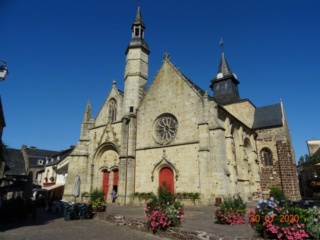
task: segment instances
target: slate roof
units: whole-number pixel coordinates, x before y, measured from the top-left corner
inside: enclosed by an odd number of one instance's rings
[[[50,159],[55,155],[57,155],[60,151],[45,150],[41,149],[34,148],[30,147],[32,148],[26,148],[26,150],[29,160],[29,167],[40,167],[38,164],[38,160],[42,159],[45,162],[47,158]]]
[[[55,165],[59,163],[69,156],[72,151],[74,148],[74,146],[69,147],[71,148],[62,151],[58,154],[54,156],[51,157],[54,159],[53,161],[48,163],[47,165],[46,163],[46,166],[50,166]]]
[[[143,40],[143,35],[137,36],[134,35],[132,38],[126,51],[126,55],[127,53],[129,48],[133,48],[140,47],[148,53],[150,53],[150,51],[148,45],[144,39]],[[142,19],[141,10],[140,12],[140,7],[139,5],[136,17],[133,24],[132,25],[132,29],[134,29],[134,26],[138,26],[140,25],[142,30],[146,29],[145,28],[145,25]]]
[[[26,176],[25,167],[25,162],[23,156],[23,155],[20,149],[13,149],[7,148],[9,149],[5,149],[4,154],[4,159],[6,164],[5,169],[4,171],[6,175],[22,175]]]
[[[138,6],[138,8],[136,16],[133,24],[136,25],[140,25],[140,24],[145,27],[145,25],[142,19],[142,15],[140,10],[140,6]]]
[[[211,82],[217,81],[221,81],[221,79],[226,78],[232,76],[233,76],[231,69],[229,66],[227,61],[224,55],[224,53],[222,53],[222,56],[218,70],[218,74],[217,75]],[[217,77],[219,73],[222,74],[222,77],[220,78]]]
[[[21,149],[15,149],[9,148],[4,150],[4,156],[5,164],[6,164],[4,172],[6,176],[13,175],[18,176],[26,176],[25,160],[24,159],[23,154]],[[46,158],[52,159],[51,158],[51,157],[59,153],[59,151],[55,151],[39,149],[35,148],[27,148],[25,149],[29,159],[29,167],[36,167],[41,168],[44,166],[38,164],[38,160],[42,159],[45,163]]]
[[[262,107],[260,107],[255,109],[254,122],[252,128],[254,129],[265,128],[269,127],[282,126],[282,112],[281,105],[280,103],[278,104],[270,105]]]
[[[257,129],[270,127],[281,126],[283,125],[282,118],[283,118],[281,104],[279,103],[275,104],[257,108],[255,109],[254,122],[252,128],[253,129]],[[182,73],[180,72],[188,82],[192,85],[195,90],[199,92],[202,96],[205,94],[205,91],[203,90],[198,86]],[[208,95],[209,100],[215,100],[215,98]],[[243,99],[236,102],[244,101]],[[251,103],[250,99],[245,101],[250,101]]]

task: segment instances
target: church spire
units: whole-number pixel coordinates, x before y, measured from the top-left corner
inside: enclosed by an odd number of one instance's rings
[[[132,32],[132,37],[125,53],[126,55],[126,62],[124,78],[125,82],[124,90],[123,107],[123,111],[124,115],[129,114],[136,112],[141,101],[146,94],[146,90],[148,74],[148,57],[150,53],[147,43],[144,39],[144,35],[145,25],[142,19],[141,10],[139,5],[138,7],[137,13],[131,28]]]
[[[126,51],[126,55],[130,48],[142,48],[148,55],[150,52],[148,46],[148,45],[144,39],[144,34],[146,26],[145,25],[143,21],[142,16],[140,9],[140,5],[139,4],[135,19],[133,23],[131,28],[132,30],[132,38]]]
[[[91,105],[90,100],[88,100],[85,111],[84,116],[84,117],[83,121],[81,125],[80,140],[89,140],[89,134],[90,128],[94,127],[93,126],[93,120],[91,114]]]
[[[219,43],[221,47],[222,53],[222,55],[220,63],[216,77],[212,80],[211,79],[211,83],[210,87],[214,93],[213,98],[219,103],[223,105],[235,102],[239,100],[240,100],[239,92],[238,91],[238,87],[239,81],[238,81],[236,76],[231,70],[229,66],[225,57],[223,48],[224,44],[223,40],[221,39]]]
[[[222,38],[221,41],[219,43],[221,47],[222,55],[222,56],[218,70],[217,79],[218,77],[218,75],[222,77],[226,77],[227,76],[232,75],[232,72],[228,64],[224,54],[224,42]]]
[[[220,73],[220,76],[225,77],[233,74],[232,73],[232,72],[229,66],[225,57],[224,52],[222,52],[222,56],[218,70],[218,76]]]
[[[86,106],[85,114],[84,112],[84,118],[83,122],[89,122],[92,116],[91,113],[91,104],[89,99]]]
[[[145,25],[142,19],[142,17],[140,9],[140,5],[138,5],[138,8],[135,20],[134,21],[133,25],[136,24],[136,25],[140,25],[144,26],[145,29]]]

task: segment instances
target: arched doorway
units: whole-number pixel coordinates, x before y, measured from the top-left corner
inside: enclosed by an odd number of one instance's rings
[[[118,170],[119,158],[119,153],[118,155],[119,150],[117,148],[114,144],[108,142],[101,145],[97,150],[94,157],[93,161],[93,165],[94,169],[93,168],[94,175],[92,181],[91,189],[98,189],[103,190],[106,198],[110,199],[111,193],[113,189],[113,186],[119,183],[114,184],[114,177],[115,177],[113,173]],[[116,178],[118,175],[116,173]]]
[[[168,187],[169,187],[170,192],[174,193],[174,175],[172,170],[168,167],[165,167],[161,169],[159,173],[159,187],[161,187],[163,186],[163,182],[166,182]]]
[[[117,169],[113,171],[113,187],[112,191],[113,189],[117,194],[118,190],[118,180],[119,178],[118,169]]]
[[[110,172],[107,170],[102,171],[102,187],[104,194],[105,201],[106,200],[107,200],[109,192],[109,189],[110,191],[110,195],[113,190],[116,192],[118,192],[118,180],[119,178],[118,169],[115,169]],[[110,185],[110,189],[109,188]]]
[[[103,179],[102,186],[105,198],[106,201],[107,199],[109,188],[109,177],[110,173],[107,171],[103,171]]]

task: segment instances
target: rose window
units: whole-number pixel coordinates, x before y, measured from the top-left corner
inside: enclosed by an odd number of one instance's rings
[[[178,123],[176,119],[172,116],[171,116],[165,115],[167,116],[163,116],[157,119],[155,123],[155,137],[158,143],[163,144],[167,144],[172,141],[175,137],[177,132],[178,127]]]

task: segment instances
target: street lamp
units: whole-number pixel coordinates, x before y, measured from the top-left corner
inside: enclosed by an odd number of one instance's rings
[[[6,80],[5,79],[8,74],[8,70],[6,66],[6,61],[4,60],[0,60],[1,63],[2,61],[2,65],[0,67],[0,81]]]

